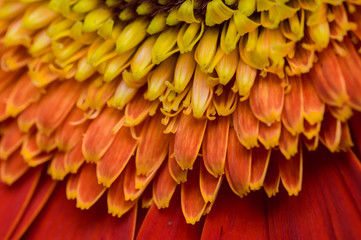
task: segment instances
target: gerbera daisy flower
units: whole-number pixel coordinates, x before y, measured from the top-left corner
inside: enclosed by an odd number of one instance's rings
[[[4,218],[0,231],[0,238],[79,238],[162,239],[315,238],[320,239],[339,238],[356,239],[361,236],[361,167],[359,159],[361,150],[361,114],[361,59],[359,51],[361,36],[361,1],[285,0],[209,0],[149,1],[127,0],[0,0],[0,55],[1,59],[0,82],[0,178],[1,212]]]

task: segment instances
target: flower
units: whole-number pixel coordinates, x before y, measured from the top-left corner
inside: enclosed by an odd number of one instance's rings
[[[1,212],[8,212],[0,236],[6,238],[102,237],[117,238],[221,238],[277,238],[358,238],[361,234],[360,203],[361,167],[358,157],[361,149],[360,118],[361,102],[359,73],[361,61],[358,51],[361,36],[358,29],[361,25],[359,1],[245,0],[180,1],[92,0],[11,1],[3,0],[0,4],[1,67],[0,98],[0,156],[1,180],[9,186],[1,185]],[[67,199],[76,199],[76,207],[90,211],[77,211]]]

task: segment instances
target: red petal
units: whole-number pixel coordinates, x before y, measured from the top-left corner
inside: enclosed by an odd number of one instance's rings
[[[179,194],[178,192],[172,199],[168,208],[160,210],[158,210],[154,203],[148,212],[139,232],[136,240],[171,239],[182,239],[193,240],[199,239],[202,231],[202,223],[198,223],[194,226],[186,223],[180,207]]]
[[[52,180],[49,176],[43,175],[43,178],[39,180],[41,181],[37,187],[35,192],[21,219],[12,233],[11,238],[14,239],[20,239],[25,232],[36,218],[47,202],[52,193],[55,188],[57,182]]]
[[[0,194],[1,198],[0,211],[2,214],[2,218],[6,219],[6,221],[2,221],[2,224],[0,224],[0,239],[7,239],[15,228],[28,205],[30,200],[33,195],[40,178],[42,168],[35,168],[37,169],[32,169],[26,173],[24,177],[14,185],[10,187],[0,183]]]
[[[40,214],[29,230],[25,233],[25,238],[30,239],[55,239],[53,240],[71,239],[133,239],[134,237],[137,209],[134,208],[121,218],[115,218],[108,214],[106,210],[106,199],[104,198],[100,199],[90,210],[82,211],[74,207],[74,202],[70,201],[65,198],[65,184],[63,184],[57,188],[44,209]]]
[[[202,146],[203,152],[203,156],[204,164],[209,173],[213,175],[214,177],[218,177],[224,174],[224,170],[225,162],[227,147],[229,127],[229,117],[218,117],[217,119],[208,122],[208,124],[204,138]]]
[[[276,196],[276,195],[279,191],[280,176],[279,167],[279,162],[278,157],[279,153],[274,151],[271,155],[270,160],[265,179],[263,185],[264,189],[268,196],[269,197]]]
[[[211,239],[268,239],[269,237],[268,233],[266,209],[264,194],[261,192],[252,193],[248,196],[244,198],[240,198],[234,194],[227,188],[222,188],[219,195],[223,197],[218,198],[213,207],[211,212],[207,215],[202,234],[202,239],[206,240]]]
[[[207,120],[203,119],[195,119],[193,116],[189,115],[182,114],[175,137],[174,150],[175,158],[177,162],[182,169],[192,169],[202,143],[203,138],[207,122]]]
[[[298,144],[299,138],[298,134],[294,135],[293,135],[284,127],[282,127],[281,133],[279,141],[279,146],[280,150],[284,156],[288,159],[295,155],[297,153],[298,149]]]

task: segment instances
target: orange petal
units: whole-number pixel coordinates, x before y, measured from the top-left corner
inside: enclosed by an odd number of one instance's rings
[[[13,84],[9,86],[4,90],[1,92],[0,93],[0,121],[2,121],[8,118],[9,116],[6,111],[6,106],[7,100],[11,92],[12,88],[14,84],[13,82]]]
[[[347,101],[347,96],[345,82],[341,69],[331,45],[328,48],[318,53],[319,60],[314,66],[309,75],[318,94],[322,99],[326,103],[333,106],[341,106]]]
[[[121,173],[127,164],[131,157],[133,155],[137,145],[137,141],[133,138],[128,127],[122,127],[118,132],[112,144],[108,150],[97,164],[97,174],[98,182],[102,184],[107,187],[111,185]]]
[[[41,153],[42,151],[38,146],[36,142],[36,134],[34,134],[27,137],[22,145],[21,150],[21,154],[25,160],[31,159]]]
[[[66,153],[65,158],[65,168],[67,172],[76,173],[85,160],[85,159],[82,152],[82,142],[78,142],[78,143],[70,152]]]
[[[30,105],[30,104],[39,100],[42,94],[42,90],[34,85],[31,80],[27,74],[24,74],[16,83],[16,84],[11,91],[11,93],[8,98],[7,102],[6,109],[7,114],[13,117],[14,117]]]
[[[225,164],[227,147],[229,127],[229,117],[219,117],[212,121],[209,121],[204,138],[203,144],[202,144],[204,164],[208,172],[217,178],[223,174],[224,174],[224,168]]]
[[[345,104],[344,104],[340,107],[328,106],[328,109],[333,116],[339,120],[343,122],[347,121],[353,114],[352,108],[347,103]]]
[[[150,208],[153,203],[153,199],[152,190],[149,186],[149,188],[146,188],[144,192],[142,193],[141,200],[141,207],[144,208]]]
[[[0,146],[0,157],[4,159],[7,159],[23,142],[25,138],[25,136],[20,130],[17,125],[16,121],[12,121],[11,123],[6,129],[1,139]]]
[[[298,149],[298,140],[299,138],[297,133],[297,135],[293,135],[284,127],[282,127],[281,133],[279,141],[279,146],[280,150],[287,160],[288,159],[289,159],[297,153]]]
[[[61,125],[56,132],[55,139],[58,149],[67,152],[74,148],[77,143],[83,138],[83,134],[84,134],[89,124],[89,121],[83,121],[79,123],[75,124],[75,122],[82,120],[84,117],[84,112],[78,108],[74,106],[72,110],[66,119]]]
[[[324,118],[322,122],[321,129],[319,134],[321,142],[332,152],[336,151],[337,150],[340,143],[341,137],[341,121],[340,121],[335,118],[328,112],[326,112]]]
[[[317,149],[319,141],[319,137],[318,135],[314,137],[310,139],[309,139],[305,137],[303,137],[303,142],[306,147],[308,151],[315,151]]]
[[[221,174],[219,177],[215,177],[209,173],[206,169],[202,160],[201,158],[200,160],[200,173],[199,184],[201,193],[205,203],[212,203],[215,201],[223,179],[223,177]]]
[[[67,172],[65,168],[65,154],[61,152],[57,152],[51,162],[48,168],[47,173],[55,180],[63,180],[67,173]]]
[[[302,86],[302,82],[300,77],[288,77],[290,91],[285,94],[284,106],[282,114],[282,120],[283,124],[292,135],[294,135],[297,133],[301,133],[303,129],[303,103]]]
[[[20,130],[24,132],[28,132],[35,123],[36,122],[36,118],[39,105],[39,102],[37,102],[32,104],[28,107],[21,113],[17,119],[18,127],[19,125]]]
[[[167,208],[177,186],[177,184],[172,178],[169,172],[167,163],[163,163],[154,180],[152,189],[153,197],[154,202],[158,208],[159,209],[163,208]]]
[[[245,196],[249,191],[251,172],[251,151],[246,149],[243,145],[241,145],[237,138],[235,130],[231,128],[229,134],[228,146],[227,150],[226,173],[227,180],[229,185],[233,191],[235,193],[241,197]]]
[[[310,139],[316,136],[318,136],[321,126],[321,123],[316,123],[312,125],[306,120],[304,122],[304,126],[303,135],[308,139]]]
[[[105,191],[107,189],[100,184],[99,185],[96,176],[96,165],[94,164],[85,164],[82,168],[80,174],[77,187],[77,207],[81,208],[82,209],[89,209],[102,195]]]
[[[204,212],[207,205],[204,201],[199,187],[199,168],[195,166],[195,169],[189,172],[187,181],[181,185],[181,201],[182,211],[187,223],[195,224],[198,220],[199,221]]]
[[[207,123],[207,119],[195,119],[193,116],[189,115],[182,114],[175,137],[174,146],[174,152],[175,158],[177,162],[182,169],[192,169],[195,160],[196,160],[203,138],[205,130]]]
[[[66,186],[66,193],[67,199],[76,199],[77,197],[77,188],[80,175],[81,174],[71,174],[68,179]]]
[[[140,124],[148,116],[154,102],[150,101],[147,100],[142,97],[134,97],[129,103],[128,103],[125,109],[125,120],[124,124],[127,126],[134,126]],[[144,90],[143,90],[138,93],[141,96],[144,94]]]
[[[325,109],[325,105],[318,95],[311,80],[312,75],[308,74],[304,74],[303,76],[302,74],[302,79],[301,83],[302,83],[303,105],[304,118],[312,125],[318,122],[322,121]]]
[[[1,181],[9,185],[13,184],[16,181],[27,171],[29,167],[27,163],[24,160],[20,153],[20,149],[19,151],[14,152],[7,160],[2,162],[1,166],[1,172],[0,177],[1,175]]]
[[[187,179],[187,171],[189,170],[183,170],[178,164],[174,156],[174,144],[175,136],[172,134],[170,137],[169,151],[168,156],[168,166],[169,172],[173,180],[178,184],[182,183],[180,182],[185,182]]]
[[[97,162],[105,153],[112,143],[116,135],[112,131],[116,125],[123,117],[123,112],[116,109],[110,108],[106,108],[96,119],[92,121],[83,139],[82,149],[85,159],[90,162]]]
[[[281,132],[281,122],[276,122],[269,126],[265,124],[262,122],[260,122],[259,125],[259,133],[258,137],[259,141],[263,144],[266,149],[272,148],[277,146],[279,144],[279,140]]]
[[[168,151],[169,135],[163,133],[166,127],[161,123],[162,114],[158,112],[156,115],[149,119],[147,123],[143,127],[140,135],[140,139],[139,144],[136,155],[136,171],[137,175],[142,175],[147,176],[154,171],[159,168],[166,156]]]
[[[337,56],[338,61],[341,68],[342,73],[344,77],[347,93],[349,98],[348,102],[351,106],[361,112],[361,96],[358,90],[361,89],[361,82],[359,79],[361,75],[361,60],[358,53],[352,43],[348,36],[344,40],[341,44],[344,50],[344,55],[340,56]]]
[[[248,149],[258,146],[257,137],[258,139],[259,126],[259,122],[258,120],[253,114],[248,101],[244,101],[242,102],[238,102],[237,108],[233,114],[233,125],[238,137],[239,141]]]
[[[131,200],[133,201],[139,198],[144,191],[146,187],[154,176],[156,172],[156,171],[151,174],[148,177],[136,175],[135,160],[131,159],[127,166],[125,170],[124,189],[125,200]]]
[[[346,151],[352,147],[353,147],[352,137],[351,134],[349,126],[347,122],[342,122],[341,125],[341,138],[340,142],[339,149],[343,151]]]
[[[20,73],[22,73],[22,71],[4,71],[1,67],[0,70],[0,80],[1,78],[0,85],[0,92],[1,92],[7,88],[10,84],[14,84],[16,82],[15,79],[19,78]]]
[[[43,152],[38,155],[29,159],[25,159],[29,166],[34,167],[35,167],[44,163],[48,161],[53,157],[53,153],[47,153]]]
[[[51,134],[53,135],[48,136],[43,133],[39,131],[36,134],[36,142],[39,148],[44,151],[47,152],[49,152],[56,148],[55,133]]]
[[[252,158],[251,173],[250,186],[251,190],[257,190],[261,188],[263,184],[266,174],[269,162],[271,151],[272,150],[266,150],[264,147],[260,146],[259,148],[253,148],[252,151]]]
[[[37,128],[46,135],[50,135],[61,123],[66,117],[71,110],[80,94],[82,90],[83,85],[72,80],[66,80],[59,85],[52,85],[45,96],[42,99],[38,111],[37,115],[36,124]]]
[[[262,122],[270,124],[276,121],[280,121],[281,117],[282,110],[284,102],[284,91],[281,80],[277,76],[272,74],[268,74],[266,78],[260,77],[257,78],[251,90],[250,97],[250,104],[252,111],[257,118]]]
[[[124,192],[123,187],[124,189],[124,177],[123,175],[119,177],[109,189],[108,192],[107,197],[108,213],[118,217],[120,218],[132,208],[133,208],[137,201],[126,201],[125,199]]]
[[[299,152],[289,160],[285,159],[283,156],[279,156],[279,166],[281,179],[284,186],[288,192],[289,195],[296,195],[296,197],[301,189],[302,183],[303,162],[302,149],[300,148]]]
[[[265,179],[263,185],[265,191],[268,196],[268,197],[277,196],[275,195],[279,192],[280,174],[279,170],[278,155],[280,154],[277,150],[277,152],[273,151],[271,155],[270,160]]]

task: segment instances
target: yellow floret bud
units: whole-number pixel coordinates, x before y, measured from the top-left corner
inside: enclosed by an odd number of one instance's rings
[[[201,118],[204,114],[208,107],[211,101],[213,95],[213,91],[211,86],[208,83],[208,81],[209,75],[201,71],[200,67],[196,67],[193,84],[192,93],[192,104],[193,116],[196,118]]]
[[[34,30],[45,27],[45,26],[50,24],[51,21],[55,19],[58,15],[59,14],[53,11],[48,8],[48,4],[46,1],[45,3],[28,8],[23,18],[22,22],[23,26],[25,29]]]
[[[200,67],[202,71],[206,72],[208,68],[212,63],[214,57],[216,53],[217,47],[217,42],[218,36],[219,31],[218,28],[208,28],[204,33],[196,49],[195,54],[195,59]]]
[[[72,20],[67,19],[63,19],[59,21],[55,21],[48,27],[47,32],[48,36],[54,40],[67,36],[70,34],[70,29],[74,23]]]
[[[104,71],[104,81],[107,82],[111,81],[121,73],[124,69],[130,65],[130,58],[133,54],[136,49],[134,48],[129,51],[117,56],[116,56],[107,62]]]
[[[147,2],[144,2],[140,4],[136,9],[137,14],[140,15],[146,15],[150,14],[152,10],[152,6],[151,4]]]
[[[104,40],[100,38],[94,42],[91,46],[88,51],[87,60],[88,58],[88,63],[95,67],[99,65],[101,63],[117,55],[118,54],[114,52],[115,45],[114,41],[112,39],[106,40],[104,42]]]
[[[126,104],[130,102],[130,101],[136,94],[138,89],[129,87],[125,81],[121,81],[116,90],[113,96],[107,103],[108,106],[120,109],[123,109],[126,105]]]
[[[166,24],[170,26],[173,26],[179,23],[180,21],[178,19],[178,10],[179,9],[175,8],[171,10],[166,18]]]
[[[223,85],[226,85],[233,77],[236,71],[238,63],[239,58],[239,54],[237,48],[230,53],[227,55],[228,54],[224,54],[222,58],[218,63],[215,68],[219,78],[219,83]]]
[[[256,0],[240,0],[238,3],[238,8],[239,12],[248,17],[249,16],[255,12],[256,8]]]
[[[216,24],[220,24],[227,20],[231,18],[234,12],[234,10],[230,8],[221,1],[223,0],[213,0],[207,4],[207,6],[205,22],[207,26],[212,26]]]
[[[222,31],[220,43],[222,51],[223,51],[227,54],[228,54],[235,49],[238,43],[241,36],[242,35],[238,33],[234,20],[234,18],[231,19],[231,20],[224,24]]]
[[[204,31],[204,24],[202,23],[192,23],[190,24],[183,24],[182,28],[179,31],[177,39],[177,43],[181,53],[192,51],[192,50],[194,46],[199,40],[202,36]]]
[[[176,52],[180,51],[179,50],[176,44],[178,34],[178,30],[176,29],[171,28],[161,33],[156,40],[152,49],[152,61],[155,65],[160,63]]]
[[[132,8],[128,7],[128,8],[123,9],[118,16],[118,18],[122,21],[126,21],[131,19],[135,17],[136,17],[136,15]]]
[[[147,33],[146,31],[148,24],[148,22],[143,18],[139,18],[137,19],[126,26],[119,35],[116,44],[116,51],[119,55],[135,47],[141,42],[142,42],[145,37]]]
[[[72,10],[76,13],[86,13],[95,9],[100,5],[101,1],[102,0],[79,0],[72,6]]]
[[[154,44],[155,40],[155,37],[151,36],[139,47],[132,60],[131,66],[131,70],[134,78],[138,80],[142,78],[151,70],[154,65],[153,63],[152,65],[152,48]]]
[[[177,56],[171,56],[166,60],[161,63],[157,68],[148,75],[148,88],[144,96],[147,99],[151,101],[155,100],[166,90],[167,86],[166,87],[166,82],[170,82],[173,78],[174,70],[177,60]]]
[[[187,86],[191,79],[193,75],[196,64],[196,63],[193,56],[194,55],[193,51],[182,54],[179,55],[175,69],[174,78],[174,89],[177,93],[181,93]]]
[[[34,57],[36,57],[48,51],[52,39],[47,35],[47,31],[46,30],[40,31],[42,32],[37,33],[33,39],[33,42],[31,46],[28,51]]]
[[[253,68],[245,63],[241,60],[239,60],[236,72],[236,81],[235,86],[238,91],[240,96],[248,97],[250,92],[251,87],[252,87],[256,77],[257,71],[255,68]]]
[[[100,9],[96,9],[87,14],[84,20],[83,29],[84,32],[92,32],[98,30],[103,24],[105,22],[111,17],[111,13],[108,9],[104,8],[98,8]]]
[[[260,23],[254,21],[249,18],[244,14],[241,11],[237,10],[234,15],[233,17],[234,21],[235,24],[239,34],[242,35],[254,31],[259,25],[260,27]]]
[[[76,72],[74,77],[77,81],[81,82],[87,79],[93,75],[96,71],[96,70],[93,66],[89,64],[86,57],[82,57],[78,62],[77,69],[76,67]]]
[[[166,17],[167,17],[166,13],[159,13],[154,16],[149,25],[147,31],[150,35],[152,35],[161,31],[163,31],[166,26]]]
[[[26,9],[27,5],[23,3],[19,2],[3,2],[0,8],[0,19],[3,20],[9,20],[14,18],[18,16],[23,13]]]
[[[187,23],[191,23],[195,22],[199,23],[201,21],[197,19],[196,18],[194,14],[195,1],[191,0],[186,0],[186,1],[182,3],[183,4],[179,7],[178,14],[178,19],[179,21],[183,21]]]
[[[308,27],[308,31],[311,38],[315,44],[316,49],[319,50],[326,48],[328,46],[330,38],[330,31],[328,22],[325,22],[320,24]]]

